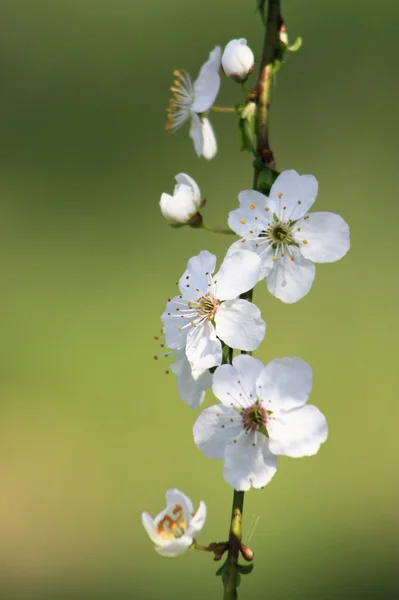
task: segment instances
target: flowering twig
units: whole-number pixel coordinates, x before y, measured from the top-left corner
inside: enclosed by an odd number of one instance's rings
[[[270,101],[273,77],[282,64],[285,52],[297,50],[299,42],[290,47],[281,14],[280,0],[256,0],[266,30],[257,85],[248,92],[245,84],[254,67],[254,55],[243,38],[231,40],[222,52],[218,46],[211,52],[194,83],[185,71],[176,71],[168,115],[168,131],[176,131],[187,119],[191,121],[189,133],[197,155],[210,160],[217,152],[217,142],[207,116],[219,91],[221,66],[225,75],[242,86],[246,99],[234,108],[214,107],[215,112],[237,112],[240,148],[252,154],[254,170],[253,188],[238,193],[239,207],[229,212],[227,229],[205,225],[201,212],[206,202],[197,183],[186,173],[177,173],[173,195],[163,193],[159,202],[162,213],[172,227],[186,226],[218,233],[238,235],[216,272],[216,256],[205,250],[190,258],[178,283],[179,293],[168,299],[162,316],[165,356],[175,355],[169,370],[175,374],[181,399],[192,408],[198,408],[209,388],[220,403],[203,409],[193,426],[194,442],[207,457],[224,460],[223,477],[234,490],[228,540],[202,545],[195,540],[205,525],[207,508],[203,500],[196,511],[191,499],[176,487],[166,492],[166,508],[153,518],[147,513],[142,513],[142,522],[158,553],[165,556],[176,556],[190,549],[212,554],[216,562],[227,556],[216,574],[222,577],[225,600],[235,600],[241,576],[251,573],[254,552],[241,542],[244,493],[251,488],[264,488],[276,474],[278,454],[295,458],[315,455],[328,436],[328,425],[325,417],[315,405],[307,403],[312,387],[312,367],[299,357],[274,358],[266,366],[251,354],[258,349],[266,333],[266,324],[258,307],[253,302],[253,287],[264,278],[270,293],[285,303],[297,302],[309,292],[315,276],[315,262],[334,262],[342,258],[350,248],[349,227],[343,218],[333,212],[308,213],[317,196],[318,182],[314,175],[300,175],[293,169],[278,174],[269,141]],[[240,554],[249,564],[239,563]]]

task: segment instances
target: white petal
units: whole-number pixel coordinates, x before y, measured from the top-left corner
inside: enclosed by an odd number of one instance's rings
[[[287,358],[275,359],[268,363],[259,374],[256,384],[257,390],[257,395],[261,398],[266,409],[273,411],[288,410],[302,406],[308,400],[312,387],[312,370],[309,364],[297,357],[292,358],[286,357]]]
[[[221,300],[232,300],[255,286],[259,279],[261,261],[258,255],[252,252],[245,250],[237,250],[237,252],[231,252],[227,254],[221,266],[219,271],[214,277],[216,292],[216,297]]]
[[[212,390],[214,394],[225,406],[239,408],[247,407],[252,404],[256,397],[251,402],[251,398],[256,392],[256,378],[248,386],[248,381],[242,382],[239,373],[235,367],[231,365],[224,364],[217,368],[213,375],[212,384]]]
[[[166,346],[173,349],[180,349],[185,347],[188,330],[189,328],[178,329],[189,323],[190,319],[181,318],[179,315],[188,310],[188,304],[186,299],[179,296],[176,296],[167,302],[165,312],[160,316],[164,326],[163,329],[165,336]],[[193,310],[193,317],[194,319],[195,314]]]
[[[268,197],[258,191],[252,190],[245,190],[240,192],[238,196],[241,210],[246,212],[247,220],[254,219],[255,215],[262,221],[268,223],[271,216],[269,211],[264,210],[268,207]]]
[[[181,173],[177,175],[176,174],[175,178],[178,184],[182,184],[191,187],[192,191],[194,204],[199,208],[202,200],[201,195],[200,189],[198,185],[193,178],[192,178],[187,174]]]
[[[270,453],[267,439],[264,435],[257,432],[256,439],[254,434],[247,434],[243,431],[234,441],[229,443],[226,449],[223,474],[226,481],[235,489],[241,491],[248,491],[251,487],[258,488],[263,487],[270,482],[276,471],[277,467],[277,457]]]
[[[216,459],[223,459],[227,444],[238,436],[243,429],[240,415],[233,409],[225,406],[221,404],[212,406],[204,410],[198,418],[193,427],[194,442],[206,456]]]
[[[156,544],[158,544],[160,537],[156,534],[155,529],[154,521],[152,518],[149,514],[150,513],[143,512],[142,515],[142,523],[147,533],[151,540],[152,541]]]
[[[211,386],[212,380],[212,376],[208,369],[194,373],[186,356],[185,349],[176,351],[176,361],[170,365],[171,371],[177,375],[177,380],[179,393],[183,401],[187,403],[192,408],[198,407],[204,400],[206,390]]]
[[[286,249],[284,257],[279,256],[274,262],[274,266],[268,275],[266,281],[268,289],[272,294],[281,300],[286,303],[293,303],[299,300],[308,293],[312,285],[315,275],[315,267],[313,263],[301,255],[297,248],[291,246],[291,253],[294,257],[294,261]]]
[[[174,505],[179,505],[183,507],[184,512],[190,516],[194,512],[194,508],[191,499],[185,494],[178,489],[174,488],[166,491],[166,502],[167,506]]]
[[[155,550],[160,554],[164,556],[171,557],[176,556],[186,551],[191,545],[193,541],[192,537],[186,534],[185,533],[182,537],[171,540],[166,544],[161,546],[155,546]]]
[[[194,101],[191,109],[197,113],[202,113],[208,111],[213,104],[219,91],[220,83],[219,69],[221,62],[221,47],[215,47],[213,51],[210,53],[208,61],[203,65],[197,79],[194,83]]]
[[[193,195],[191,187],[184,185],[180,185],[175,187],[175,192],[173,197],[167,194],[162,194],[160,201],[160,207],[163,215],[171,224],[185,224],[196,214],[197,208],[193,200]]]
[[[325,263],[326,262],[334,262],[340,259],[346,254],[350,247],[349,227],[342,217],[333,213],[325,212],[309,213],[306,219],[302,219],[298,224],[300,231],[295,231],[295,239],[300,244],[301,252],[305,257],[315,262]]]
[[[194,301],[198,299],[209,291],[208,284],[211,280],[210,276],[214,271],[216,263],[216,256],[204,250],[197,255],[189,259],[186,269],[179,281],[179,287],[182,295],[190,300]]]
[[[222,361],[222,348],[220,340],[216,336],[215,327],[208,321],[205,322],[195,327],[191,327],[187,337],[186,348],[186,355],[193,369],[208,369],[214,366],[220,365]]]
[[[312,405],[304,405],[302,407],[285,412],[278,412],[272,414],[267,427],[269,435],[270,450],[275,454],[281,454],[295,458],[313,455],[317,453],[321,444],[326,441],[328,433],[328,428],[326,419],[319,409]]]
[[[261,319],[261,314],[257,306],[250,302],[240,299],[225,301],[219,308],[216,315],[216,335],[232,348],[248,351],[252,351],[257,349],[264,337],[266,329],[266,323]]]
[[[250,390],[248,393],[256,394],[256,383],[258,378],[264,367],[263,362],[249,355],[241,354],[234,357],[232,362],[234,367],[237,371],[241,383],[246,390]]]
[[[204,143],[203,133],[202,122],[200,118],[194,111],[191,115],[191,123],[189,133],[190,138],[193,140],[195,151],[198,157],[202,156]]]
[[[227,252],[226,257],[231,255],[239,251],[245,250],[256,253],[261,259],[259,274],[259,281],[265,278],[274,266],[274,262],[272,259],[275,253],[271,245],[269,245],[265,238],[261,237],[261,238],[256,237],[253,239],[246,237],[233,243],[229,248]]]
[[[318,190],[318,183],[316,179],[313,175],[299,175],[295,170],[286,170],[279,175],[273,185],[270,192],[270,207],[281,220],[288,220],[288,218],[295,220],[305,215],[316,199]]]
[[[195,515],[191,518],[187,532],[187,534],[193,537],[202,530],[205,524],[207,513],[205,502],[200,501],[199,507]]]
[[[217,144],[215,135],[212,127],[210,122],[207,118],[203,117],[202,120],[202,135],[203,143],[202,154],[205,159],[210,160],[214,157],[217,151]]]

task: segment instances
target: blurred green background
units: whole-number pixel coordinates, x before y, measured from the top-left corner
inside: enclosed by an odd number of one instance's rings
[[[237,206],[237,192],[252,186],[251,159],[238,151],[235,117],[216,114],[213,119],[220,151],[212,162],[196,158],[187,128],[168,138],[163,130],[173,68],[184,67],[195,77],[213,46],[245,36],[259,58],[263,31],[252,0],[152,1],[5,0],[0,23],[0,141],[1,380],[0,447],[0,598],[6,600],[221,598],[222,588],[210,556],[192,552],[172,561],[158,557],[141,527],[140,512],[156,513],[163,508],[165,489],[175,486],[208,505],[209,519],[198,541],[205,543],[226,538],[232,492],[222,478],[222,463],[205,458],[192,442],[191,426],[198,415],[179,400],[173,375],[164,375],[169,360],[152,361],[159,348],[153,337],[161,327],[159,316],[190,256],[205,248],[222,257],[231,240],[210,233],[185,229],[174,231],[163,222],[158,207],[160,193],[173,190],[175,173],[186,172],[196,179],[208,201],[203,216],[209,224],[224,224],[227,212]],[[254,296],[269,326],[266,340],[256,355],[265,362],[275,357],[299,355],[314,367],[314,387],[311,399],[328,417],[331,438],[316,457],[300,460],[280,459],[278,473],[269,486],[245,495],[244,541],[257,521],[250,543],[256,554],[255,570],[243,583],[240,598],[268,599],[398,598],[399,525],[397,356],[398,352],[398,275],[396,225],[399,215],[397,29],[399,5],[392,1],[286,1],[282,5],[291,43],[300,34],[305,40],[300,52],[290,55],[277,77],[272,104],[271,139],[279,169],[291,168],[318,176],[320,192],[315,209],[340,213],[351,225],[352,249],[342,262],[319,266],[312,292],[302,301],[288,307],[269,295],[262,283]],[[218,104],[232,104],[241,100],[240,87],[225,79]]]

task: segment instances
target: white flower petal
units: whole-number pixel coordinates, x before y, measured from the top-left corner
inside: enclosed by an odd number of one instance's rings
[[[248,392],[249,396],[252,392],[256,399],[256,383],[258,378],[264,367],[263,362],[249,355],[241,354],[234,357],[232,362],[235,369],[236,369],[241,383]]]
[[[239,251],[245,250],[256,253],[261,259],[259,274],[259,281],[265,278],[274,266],[274,262],[272,259],[275,253],[271,245],[267,243],[265,238],[259,238],[257,237],[253,239],[244,238],[233,243],[229,248],[227,252],[226,257],[231,255]]]
[[[257,433],[255,438],[254,434],[247,434],[243,431],[234,441],[229,443],[226,448],[223,474],[226,481],[235,489],[241,491],[248,491],[251,487],[258,488],[263,487],[270,482],[276,471],[277,467],[277,457],[270,453],[267,439],[263,434]]]
[[[191,499],[185,494],[178,489],[174,488],[166,491],[166,502],[167,506],[174,505],[181,505],[186,515],[187,513],[191,519],[191,514],[194,512],[194,508]]]
[[[176,186],[174,196],[171,196],[167,194],[162,194],[160,201],[160,208],[163,215],[171,224],[185,224],[196,214],[197,208],[193,200],[193,196],[191,187],[184,185]]]
[[[287,358],[275,359],[268,363],[259,374],[256,383],[258,397],[261,398],[266,409],[273,411],[288,410],[299,407],[306,403],[311,392],[312,386],[312,370],[309,364],[297,357]]]
[[[261,314],[257,306],[250,302],[240,299],[225,301],[218,309],[215,320],[217,336],[232,348],[248,351],[252,351],[257,349],[264,337],[266,329],[266,323],[261,319]]]
[[[295,239],[300,245],[302,255],[312,261],[321,263],[334,262],[340,259],[346,254],[350,247],[349,227],[342,217],[336,214],[327,212],[317,212],[308,214],[306,219],[302,219],[298,224],[300,231],[295,231]]]
[[[195,151],[198,157],[202,156],[204,143],[203,131],[202,122],[200,118],[194,111],[191,115],[191,123],[189,133],[190,138],[193,140]]]
[[[286,221],[290,218],[296,220],[305,215],[316,199],[318,190],[318,183],[316,179],[313,175],[299,175],[295,170],[286,170],[279,175],[273,185],[270,192],[270,208],[281,220]]]
[[[227,444],[238,436],[242,430],[241,416],[233,409],[225,406],[221,404],[212,406],[204,410],[198,418],[193,427],[194,442],[205,455],[211,458],[218,459],[223,459]]]
[[[202,155],[205,159],[210,160],[214,157],[217,151],[217,143],[215,135],[211,124],[209,120],[205,117],[201,118],[202,124],[202,138],[203,140]]]
[[[272,414],[267,427],[269,435],[269,440],[270,450],[275,454],[279,454],[289,456],[295,458],[313,455],[317,453],[321,444],[326,441],[328,433],[327,421],[318,408],[312,405],[304,405],[302,407],[285,412],[277,412]]]
[[[227,254],[221,266],[219,271],[214,278],[217,298],[221,300],[232,300],[255,286],[259,279],[261,261],[258,255],[252,252],[245,250],[237,250],[237,252],[231,252]]]
[[[179,281],[179,288],[183,296],[191,301],[195,301],[209,292],[208,285],[211,280],[210,276],[215,269],[216,261],[216,256],[204,250],[197,255],[189,259],[186,269]]]
[[[176,556],[186,551],[190,547],[193,542],[193,538],[186,534],[181,537],[171,540],[167,544],[160,546],[155,546],[155,550],[163,556],[170,557]]]
[[[287,250],[284,257],[280,256],[274,261],[274,265],[267,277],[266,281],[269,292],[286,303],[293,303],[299,300],[308,293],[312,285],[315,275],[315,268],[314,263],[302,256],[297,248],[291,247],[291,253],[294,258],[292,261],[290,255]]]
[[[148,514],[150,513],[143,512],[142,515],[142,523],[147,533],[151,540],[152,541],[156,544],[158,544],[160,537],[156,534],[155,530],[155,526],[153,518]]]
[[[179,393],[183,401],[187,403],[192,408],[198,407],[204,400],[206,389],[210,388],[212,383],[212,376],[208,369],[193,373],[191,366],[186,356],[185,349],[175,351],[176,357],[175,362],[170,365],[170,370],[177,375],[177,380]]]
[[[254,395],[256,392],[256,378],[251,382],[245,381],[246,386],[241,382],[239,373],[235,367],[231,365],[224,364],[217,368],[213,375],[212,384],[212,390],[214,394],[225,406],[238,408],[242,408],[251,405],[250,394]]]
[[[220,81],[219,70],[221,62],[221,47],[215,47],[213,51],[209,54],[209,59],[202,67],[197,79],[194,83],[194,101],[192,105],[192,110],[197,113],[202,113],[208,111],[213,104],[219,91],[220,85]]]
[[[246,211],[247,219],[253,218],[256,216],[263,221],[268,222],[271,216],[269,211],[264,210],[268,207],[268,199],[265,195],[258,191],[252,190],[245,190],[240,192],[238,196],[239,201],[241,210]]]
[[[165,312],[161,315],[161,319],[164,326],[163,329],[165,336],[166,347],[178,350],[185,347],[188,332],[188,328],[179,329],[179,327],[183,327],[190,322],[189,319],[181,318],[178,316],[188,309],[187,299],[176,296],[167,302]],[[193,311],[193,318],[195,313]]]
[[[193,178],[192,178],[187,174],[181,173],[175,176],[175,180],[176,178],[177,184],[175,190],[178,188],[179,184],[185,185],[190,187],[192,191],[192,195],[193,201],[197,209],[200,208],[201,202],[202,200],[199,186],[198,185]]]
[[[199,507],[195,515],[191,518],[187,532],[189,536],[195,537],[195,535],[201,531],[205,524],[207,513],[205,502],[200,501]]]
[[[208,369],[214,366],[220,365],[222,361],[222,348],[220,340],[216,336],[215,328],[208,320],[201,324],[191,328],[187,336],[186,351],[187,358],[193,369]]]

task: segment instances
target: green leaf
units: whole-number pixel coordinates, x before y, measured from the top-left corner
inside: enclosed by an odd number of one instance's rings
[[[223,342],[222,343],[222,364],[232,364],[233,353],[233,349],[231,348]]]
[[[256,106],[254,102],[250,101],[241,109],[241,117],[239,121],[240,147],[241,150],[246,150],[254,154],[255,154],[257,140],[256,133]]]
[[[282,60],[278,59],[275,59],[272,66],[272,74],[275,75],[278,71],[280,68],[282,64]]]
[[[293,44],[287,47],[287,50],[291,52],[295,52],[299,50],[301,48],[303,41],[301,37],[297,37],[297,38]]]
[[[238,572],[242,575],[246,575],[251,573],[254,567],[254,564],[252,563],[246,565],[238,564],[237,567]]]
[[[274,182],[277,178],[278,174],[277,172],[267,167],[264,167],[258,176],[257,183],[257,190],[266,195],[269,195],[272,186]]]
[[[256,11],[259,11],[263,24],[266,24],[266,20],[265,9],[266,0],[257,0],[256,5]]]

